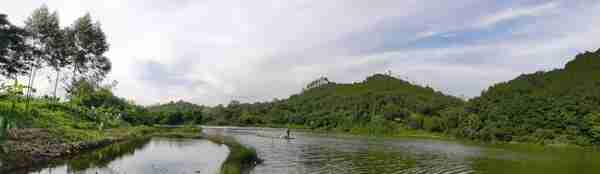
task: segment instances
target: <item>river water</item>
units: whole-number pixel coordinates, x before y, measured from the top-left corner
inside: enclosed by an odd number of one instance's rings
[[[208,134],[233,137],[243,144],[255,148],[259,157],[265,161],[249,172],[255,174],[467,174],[471,173],[478,174],[600,174],[600,152],[590,149],[568,148],[554,148],[525,145],[488,145],[450,141],[410,138],[377,138],[358,136],[301,132],[293,131],[292,135],[295,139],[288,140],[279,138],[284,129],[221,127],[204,127],[204,133]],[[150,140],[141,140],[112,145],[106,148],[86,154],[71,160],[61,162],[20,173],[62,174],[66,173],[83,174],[164,174],[168,173],[181,174],[218,174],[221,165],[229,153],[229,148],[206,140],[155,138]]]
[[[242,143],[255,148],[264,162],[256,167],[251,173],[256,174],[466,174],[471,173],[496,174],[600,174],[600,152],[589,149],[538,147],[529,145],[487,145],[463,143],[459,142],[410,138],[396,138],[392,139],[337,135],[333,134],[319,134],[303,132],[298,132],[293,134],[294,139],[289,140],[277,138],[285,131],[281,129],[253,128],[223,128],[208,127],[203,130],[208,134],[219,134],[225,136],[232,136]]]

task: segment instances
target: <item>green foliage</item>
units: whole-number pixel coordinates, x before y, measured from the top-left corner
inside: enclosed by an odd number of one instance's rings
[[[441,132],[442,130],[442,123],[440,118],[438,117],[425,117],[423,120],[423,129],[428,130],[426,131],[437,132]]]
[[[595,113],[599,113],[600,107],[600,50],[596,52],[588,52],[576,56],[576,58],[568,63],[564,69],[559,69],[546,72],[538,72],[531,74],[522,75],[515,79],[508,82],[498,84],[491,87],[480,96],[471,100],[466,109],[477,118],[471,118],[467,120],[469,124],[462,127],[465,136],[478,139],[491,140],[504,140],[531,141],[543,143],[571,143],[584,145],[592,143],[596,144],[600,143],[597,138],[597,124]]]
[[[10,79],[13,79],[20,75],[28,74],[27,73],[30,67],[26,65],[31,59],[31,46],[26,43],[26,39],[30,34],[23,29],[12,24],[8,19],[7,15],[0,13],[0,75],[1,75]]]
[[[111,68],[110,61],[103,55],[108,49],[108,44],[99,24],[92,22],[89,14],[77,20],[74,25],[65,29],[60,28],[57,12],[50,12],[46,5],[34,10],[23,28],[12,25],[4,14],[0,14],[0,74],[6,78],[15,81],[13,85],[2,85],[0,92],[0,115],[2,115],[2,123],[3,131],[9,127],[73,128],[80,129],[100,129],[134,124],[138,124],[136,119],[131,119],[132,115],[139,116],[139,107],[129,103],[124,100],[114,96],[109,88],[101,88],[96,86]],[[47,97],[39,98],[31,97],[36,72],[38,68],[50,67],[57,71],[56,87],[58,83],[58,71],[68,66],[72,65],[73,71],[79,75],[86,72],[86,76],[81,76],[80,80],[73,80],[76,94],[71,94],[69,102],[62,103],[55,97],[51,98]],[[19,75],[29,75],[29,84],[25,86],[18,83]],[[27,89],[26,101],[22,101],[24,89]],[[124,122],[126,118],[130,119],[131,123]],[[74,75],[73,79],[77,79]]]
[[[98,79],[102,79],[112,68],[111,61],[103,55],[109,48],[109,44],[107,43],[106,36],[101,27],[100,23],[93,21],[89,13],[77,19],[71,27],[67,28],[67,38],[71,41],[73,46],[71,51],[74,53],[70,61],[73,67],[73,79],[78,75],[89,78]]]
[[[171,125],[194,124],[203,124],[207,118],[204,115],[203,111],[205,107],[190,103],[182,101],[176,102],[170,102],[165,104],[146,107],[149,115],[155,124]]]
[[[585,116],[585,123],[589,128],[589,133],[593,143],[599,144],[600,142],[600,113],[590,113]]]
[[[9,129],[16,128],[16,126],[12,119],[5,115],[5,113],[2,113],[2,115],[0,115],[0,142],[2,142],[6,137],[6,135]]]
[[[235,174],[248,173],[251,168],[255,165],[261,162],[255,149],[250,147],[245,146],[241,144],[232,138],[230,137],[206,137],[214,142],[224,144],[228,147],[230,152],[228,156],[224,162],[221,167],[221,174]]]
[[[411,114],[411,115],[408,119],[408,126],[414,129],[422,129],[424,128],[424,124],[425,116],[424,116],[420,114],[414,113],[415,114]]]
[[[59,69],[62,68],[68,64],[67,59],[69,55],[68,51],[65,31],[60,28],[58,13],[53,11],[52,14],[46,6],[42,6],[41,8],[35,9],[30,17],[25,22],[25,29],[31,34],[30,41],[32,43],[33,53],[33,57],[34,59],[31,66],[37,67],[45,64],[55,69]]]
[[[96,108],[103,107],[109,107],[122,109],[130,105],[127,101],[114,95],[111,90],[107,87],[101,87],[86,79],[80,79],[73,83],[73,85],[70,90],[70,101],[74,104],[91,108],[92,107]]]

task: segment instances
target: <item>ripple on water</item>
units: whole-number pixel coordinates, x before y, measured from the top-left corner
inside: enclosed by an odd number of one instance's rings
[[[442,141],[409,139],[403,140],[390,140],[359,137],[342,138],[338,137],[318,136],[307,133],[298,133],[295,140],[289,140],[275,139],[281,131],[277,130],[243,129],[233,129],[223,132],[234,137],[244,144],[256,148],[264,163],[255,168],[251,173],[258,174],[328,174],[332,173],[357,174],[418,174],[422,173],[433,174],[465,174],[474,172],[468,159],[479,154],[479,149]]]

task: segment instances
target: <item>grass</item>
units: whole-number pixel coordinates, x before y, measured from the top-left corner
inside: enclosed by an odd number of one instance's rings
[[[157,128],[160,130],[156,132],[154,132],[152,136],[156,137],[175,138],[202,138],[201,133],[202,132],[201,128],[197,127],[187,126],[183,126],[185,127],[169,128]]]
[[[229,148],[230,152],[228,156],[224,162],[221,167],[221,174],[242,174],[249,173],[250,169],[254,167],[257,164],[261,162],[255,149],[250,147],[245,146],[236,141],[232,138],[228,137],[221,137],[209,136],[208,139],[216,143],[225,144]]]
[[[201,128],[192,127],[170,128],[157,127],[143,126],[136,126],[134,127],[124,127],[108,129],[104,130],[65,128],[54,128],[50,129],[57,138],[61,138],[68,142],[91,141],[97,141],[105,139],[112,139],[117,140],[138,138],[145,137],[157,137],[180,138],[200,138]]]
[[[171,128],[164,128],[149,126],[132,126],[128,123],[119,119],[114,119],[109,116],[100,116],[92,111],[88,109],[67,103],[56,103],[41,99],[35,99],[31,100],[28,107],[23,101],[15,101],[0,99],[0,143],[6,136],[7,129],[20,128],[35,128],[48,129],[57,138],[66,142],[95,141],[105,139],[123,139],[132,137],[147,136],[157,136],[179,138],[195,138],[199,137],[200,129],[191,127]]]

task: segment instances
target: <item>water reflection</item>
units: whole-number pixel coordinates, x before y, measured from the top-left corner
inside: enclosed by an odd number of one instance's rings
[[[63,174],[67,173],[71,174],[121,174],[125,173],[130,174],[140,173],[149,174],[178,173],[201,173],[213,174],[218,173],[220,166],[228,154],[228,150],[226,146],[216,144],[206,140],[178,139],[157,138],[149,140],[142,140],[130,141],[126,143],[115,144],[97,151],[92,152],[62,163],[36,171],[28,173],[53,174]]]

